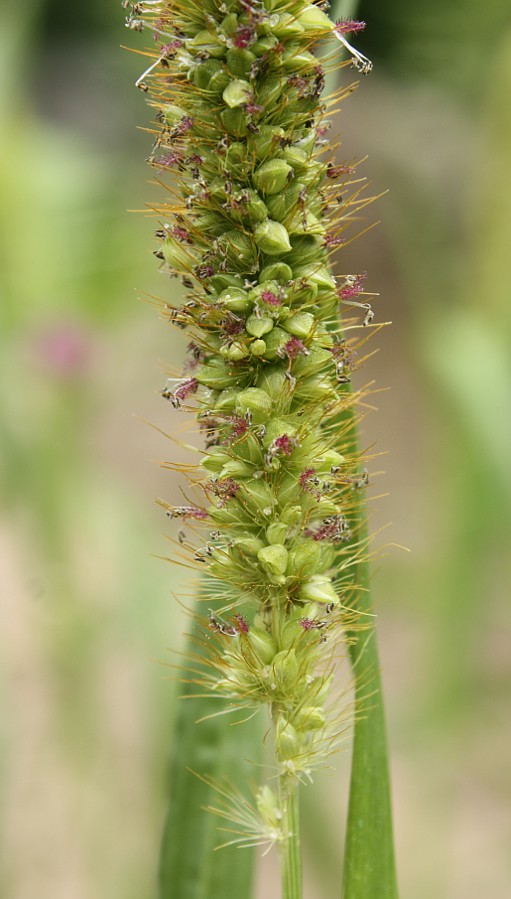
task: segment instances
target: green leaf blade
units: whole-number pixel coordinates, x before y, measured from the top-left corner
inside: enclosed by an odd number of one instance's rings
[[[253,887],[254,849],[234,846],[215,849],[236,835],[223,832],[221,820],[205,809],[218,804],[218,794],[209,782],[227,782],[242,793],[247,794],[247,760],[258,760],[262,744],[259,719],[255,717],[234,727],[232,715],[214,715],[224,707],[213,697],[189,698],[197,692],[196,684],[181,684],[170,762],[170,799],[165,822],[160,854],[158,899],[224,899],[228,896],[250,899]],[[189,648],[196,653],[197,645],[192,641]]]

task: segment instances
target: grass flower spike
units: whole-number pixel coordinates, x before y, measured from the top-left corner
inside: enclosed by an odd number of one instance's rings
[[[186,506],[165,506],[170,518],[180,520],[179,549],[188,552],[189,563],[205,571],[205,614],[200,618],[201,656],[187,661],[188,678],[240,718],[267,709],[275,767],[252,803],[220,783],[216,811],[232,828],[232,842],[280,845],[284,899],[300,898],[298,787],[336,748],[350,718],[333,686],[333,663],[359,625],[354,607],[358,566],[367,553],[358,496],[369,480],[353,434],[363,393],[350,391],[351,372],[361,360],[373,314],[361,273],[332,274],[331,257],[345,241],[345,231],[367,201],[355,166],[334,164],[327,114],[355,87],[349,84],[324,101],[320,100],[326,72],[343,65],[367,73],[372,66],[344,37],[364,26],[351,20],[333,23],[318,5],[299,0],[150,0],[133,4],[128,27],[148,30],[156,43],[138,83],[155,111],[155,140],[150,159],[160,180],[168,173],[165,198],[155,210],[162,271],[179,278],[188,292],[184,304],[161,303],[162,313],[188,334],[188,359],[182,378],[167,383],[162,395],[177,408],[195,416],[206,443],[189,480]],[[207,614],[208,597],[221,599],[220,609]],[[340,309],[344,306],[358,317],[341,323]],[[340,63],[338,40],[351,56]]]

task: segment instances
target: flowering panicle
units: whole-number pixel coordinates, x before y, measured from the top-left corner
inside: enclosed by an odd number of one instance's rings
[[[355,364],[355,343],[345,343],[339,318],[340,303],[361,307],[368,325],[373,315],[368,304],[355,301],[362,291],[365,274],[333,276],[328,262],[333,249],[344,242],[340,234],[364,204],[353,164],[334,165],[325,138],[328,125],[320,98],[325,68],[312,51],[323,39],[338,38],[352,53],[351,63],[365,73],[371,64],[347,43],[344,35],[361,29],[359,22],[332,22],[318,6],[302,0],[144,0],[134,4],[128,27],[152,32],[156,43],[149,66],[138,81],[156,111],[155,141],[150,160],[158,171],[170,169],[169,201],[159,204],[158,256],[165,271],[180,278],[189,292],[183,306],[167,309],[170,319],[190,333],[189,356],[183,380],[169,383],[162,393],[177,408],[193,403],[207,445],[201,460],[202,479],[191,484],[196,504],[168,508],[169,517],[193,522],[194,533],[206,530],[204,547],[190,547],[192,556],[218,584],[216,594],[236,597],[202,623],[209,665],[201,683],[236,708],[269,708],[276,759],[284,784],[277,798],[268,785],[258,794],[254,810],[274,842],[287,838],[286,796],[336,746],[341,724],[329,711],[333,659],[346,625],[349,603],[339,573],[353,565],[364,546],[353,519],[354,491],[367,482],[359,457],[350,450],[352,419],[347,413],[356,400],[346,387]],[[339,100],[354,88],[337,91]]]

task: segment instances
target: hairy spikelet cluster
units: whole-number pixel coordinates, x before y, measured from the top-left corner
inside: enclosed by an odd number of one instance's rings
[[[224,609],[203,620],[208,666],[200,682],[235,707],[253,710],[266,705],[271,713],[277,767],[284,778],[301,779],[332,749],[339,731],[339,721],[328,714],[334,651],[346,627],[354,567],[364,548],[355,513],[357,492],[368,483],[360,456],[353,449],[354,405],[361,399],[349,389],[350,376],[361,341],[345,336],[373,320],[361,274],[332,275],[329,257],[344,241],[344,232],[366,201],[353,164],[333,165],[334,148],[327,143],[327,106],[320,101],[326,67],[338,66],[339,43],[325,55],[325,39],[338,38],[353,54],[350,63],[366,73],[371,63],[347,45],[344,34],[361,26],[353,21],[333,24],[318,5],[299,0],[150,0],[134,4],[128,27],[153,31],[156,49],[148,53],[152,63],[138,82],[156,109],[156,139],[150,161],[160,173],[169,172],[166,201],[158,206],[161,268],[179,277],[189,292],[184,306],[163,305],[165,314],[189,333],[189,358],[183,379],[169,382],[163,393],[178,408],[194,410],[207,445],[190,481],[191,504],[167,509],[169,516],[186,523],[203,542],[191,549],[191,559],[203,566],[216,597],[225,597]],[[256,811],[271,839],[281,839],[279,803],[268,785],[259,794]],[[361,311],[360,319],[341,330],[339,309],[342,302]],[[355,87],[351,84],[329,99],[332,106]]]

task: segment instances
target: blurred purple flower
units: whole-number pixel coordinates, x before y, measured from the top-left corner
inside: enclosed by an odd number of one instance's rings
[[[70,377],[83,374],[87,367],[91,353],[91,343],[90,336],[84,328],[78,325],[67,323],[61,323],[45,327],[35,338],[36,360],[55,375],[61,377]]]

